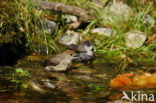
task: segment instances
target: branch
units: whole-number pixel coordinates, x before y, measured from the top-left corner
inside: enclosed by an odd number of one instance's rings
[[[74,6],[66,5],[59,3],[50,2],[39,0],[34,0],[34,2],[39,3],[40,6],[44,9],[51,10],[59,12],[66,14],[74,15],[79,17],[79,20],[84,21],[89,21],[93,19],[94,17],[93,16],[89,14],[89,12],[85,10]]]

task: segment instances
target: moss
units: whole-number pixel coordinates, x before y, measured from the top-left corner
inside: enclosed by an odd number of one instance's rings
[[[50,35],[46,35],[44,32],[45,25],[43,23],[41,17],[42,19],[43,12],[39,10],[36,9],[36,5],[38,4],[34,4],[33,0],[1,0],[0,3],[0,40],[0,44],[3,43],[11,43],[16,44],[26,42],[26,44],[25,46],[29,47],[30,51],[38,51],[38,49],[42,49],[45,50],[44,53],[48,51],[48,52],[54,50],[52,49],[56,47],[52,47],[52,46],[54,43]],[[26,41],[23,41],[19,39],[22,37],[26,38]]]

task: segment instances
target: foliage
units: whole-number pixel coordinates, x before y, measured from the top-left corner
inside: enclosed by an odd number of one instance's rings
[[[38,51],[36,52],[42,51],[45,53],[53,52],[52,51],[53,49],[56,50],[55,47],[56,47],[54,42],[51,36],[50,35],[46,35],[44,31],[45,26],[44,25],[42,22],[42,17],[43,13],[42,10],[36,10],[36,6],[33,2],[33,0],[1,0],[0,3],[0,13],[1,11],[0,18],[0,34],[1,34],[0,38],[2,38],[0,43],[8,43],[10,42],[16,44],[20,44],[26,42],[26,46],[31,48],[32,51]],[[22,38],[27,38],[25,39],[20,39]]]
[[[102,7],[97,6],[89,0],[76,0],[72,1],[66,0],[48,0],[46,1],[59,2],[65,4],[77,6],[81,8],[89,10],[96,18],[88,23],[90,24],[86,27],[82,29],[78,29],[77,31],[81,32],[81,36],[82,36],[84,40],[88,40],[88,39],[93,41],[95,46],[94,51],[96,52],[97,56],[99,56],[102,58],[106,58],[111,62],[109,63],[114,63],[118,64],[117,69],[120,73],[120,71],[125,71],[127,68],[129,64],[152,64],[155,62],[156,54],[154,53],[156,49],[156,41],[155,41],[148,43],[149,39],[146,42],[143,46],[137,49],[135,49],[127,48],[125,44],[125,35],[128,31],[133,30],[138,30],[144,32],[147,36],[148,37],[152,35],[155,35],[156,30],[155,29],[155,24],[149,24],[145,22],[143,22],[144,17],[148,14],[149,14],[153,17],[155,17],[154,12],[156,9],[154,5],[155,4],[155,0],[144,0],[140,1],[136,0],[106,0],[104,7],[108,5],[112,2],[116,2],[121,1],[127,4],[131,7],[133,11],[131,15],[128,16],[128,20],[120,20],[120,18],[118,22],[109,21],[105,22],[103,19],[103,9],[106,7],[100,8]],[[92,34],[88,31],[95,27],[99,27],[110,28],[116,31],[116,35],[111,37],[100,36],[96,34]],[[63,30],[69,29],[69,24],[65,24],[60,28]],[[105,60],[101,61],[94,61],[94,63],[103,62],[105,62]],[[63,18],[62,20],[61,18],[62,22],[64,22]],[[62,17],[64,16],[59,16]]]
[[[100,85],[90,84],[89,84],[88,86],[89,90],[90,88],[92,92],[97,92],[106,90],[107,89]]]
[[[15,83],[16,85],[16,90],[20,85],[20,87],[25,89],[28,88],[28,83],[27,82],[30,76],[28,71],[21,69],[23,68],[18,68],[14,71],[16,72],[12,74],[13,76],[11,80],[11,82]]]
[[[149,63],[154,61],[156,57],[154,52],[156,49],[156,41],[149,43],[146,42],[143,46],[139,48],[134,50],[126,47],[124,37],[126,32],[130,31],[135,29],[140,31],[145,32],[148,37],[155,34],[155,24],[149,25],[142,21],[145,15],[149,14],[153,16],[155,9],[154,3],[155,5],[155,0],[144,0],[140,1],[136,0],[105,0],[105,6],[112,2],[121,1],[127,3],[133,10],[132,14],[127,21],[123,20],[116,22],[105,22],[101,19],[103,19],[103,7],[99,7],[97,6],[89,0],[47,0],[45,1],[59,2],[65,4],[77,6],[84,9],[89,10],[96,17],[95,20],[91,21],[87,27],[78,29],[77,31],[81,32],[82,37],[87,40],[88,39],[93,41],[95,46],[94,49],[97,55],[108,58],[113,61],[119,61],[113,58],[115,57],[124,55],[128,58],[127,63],[143,62],[147,62]],[[27,45],[31,47],[34,51],[38,51],[42,50],[47,53],[53,49],[57,50],[53,39],[58,40],[61,34],[63,36],[64,31],[69,29],[69,24],[64,22],[64,14],[57,13],[44,10],[36,10],[33,2],[32,4],[32,0],[12,0],[9,2],[5,0],[2,0],[0,4],[1,8],[0,9],[1,14],[0,15],[0,35],[7,36],[7,38],[17,35],[16,36],[18,42],[18,37],[23,35],[26,36],[28,42]],[[51,37],[45,34],[43,30],[44,26],[41,22],[43,18],[47,18],[55,21],[59,21],[59,26],[57,32]],[[111,37],[99,36],[95,34],[91,34],[89,31],[95,27],[103,27],[110,28],[116,31],[117,33],[116,35]],[[122,63],[128,65],[125,60],[121,58]],[[122,69],[125,70],[125,65],[123,65]],[[139,15],[136,15],[141,12],[143,12]],[[10,40],[9,38],[4,40]]]

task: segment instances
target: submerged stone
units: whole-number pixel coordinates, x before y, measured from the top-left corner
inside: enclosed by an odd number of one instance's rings
[[[87,82],[96,81],[96,80],[89,75],[74,75],[73,77],[77,79],[82,80]]]
[[[103,11],[103,16],[104,22],[108,23],[111,22],[117,22],[125,20],[126,22],[128,20],[133,11],[132,11],[131,7],[130,7],[126,4],[122,2],[114,2],[114,3],[106,7]]]
[[[112,36],[116,34],[116,31],[113,30],[108,28],[95,28],[91,30],[91,33],[95,33],[101,36],[108,36],[108,37]]]
[[[42,93],[46,93],[47,91],[44,89],[42,87],[39,83],[35,82],[32,80],[31,80],[28,82],[29,86],[30,87],[35,91]]]
[[[135,49],[141,47],[144,43],[147,37],[145,33],[138,31],[133,31],[135,30],[131,31],[128,31],[130,32],[126,33],[125,37],[126,45],[127,47]]]
[[[60,38],[58,42],[61,44],[66,45],[74,44],[78,44],[79,40],[80,40],[80,36],[78,32],[70,31],[68,31],[64,34],[66,35],[64,35]]]
[[[56,88],[55,87],[52,83],[48,82],[45,82],[43,83],[45,87],[52,89]]]

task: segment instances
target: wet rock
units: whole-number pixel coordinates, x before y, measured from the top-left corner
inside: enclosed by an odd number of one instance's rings
[[[47,91],[45,89],[44,90],[40,84],[32,80],[30,80],[28,84],[29,84],[29,88],[30,87],[35,91],[42,93],[46,93]]]
[[[64,34],[66,35],[64,35],[60,38],[58,42],[61,44],[66,45],[74,44],[78,44],[79,40],[80,40],[80,36],[78,32],[70,31],[68,31]]]
[[[133,12],[131,8],[126,4],[125,4],[122,2],[115,2],[112,4],[107,6],[103,11],[103,16],[104,22],[108,23],[111,22],[118,22],[122,20],[123,20],[127,21],[132,13]]]
[[[108,28],[95,28],[91,30],[91,33],[95,33],[99,35],[100,36],[106,36],[110,37],[111,36],[116,35],[116,31],[113,30]]]
[[[65,15],[64,20],[65,18],[65,21],[69,23],[73,22],[77,22],[78,20],[79,19],[75,16],[71,15]]]
[[[151,88],[156,88],[156,80],[155,73],[153,74],[146,72],[142,74],[141,75],[137,73],[133,74],[135,73],[132,73],[122,74],[116,77],[110,81],[110,86],[116,89],[121,90],[132,90],[136,89]]]
[[[135,49],[141,47],[144,43],[147,37],[145,33],[138,31],[136,31],[132,30],[134,31],[129,31],[127,34],[126,32],[125,39],[127,47]]]
[[[55,87],[53,84],[47,81],[48,82],[45,82],[43,83],[45,87],[52,89],[56,88]]]
[[[57,27],[57,24],[53,21],[47,20],[42,21],[45,23],[46,29],[43,31],[46,33],[52,35],[55,31]]]
[[[89,75],[74,75],[74,77],[72,78],[74,78],[88,82],[95,81],[97,81]]]

